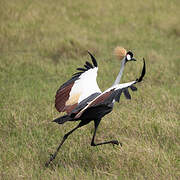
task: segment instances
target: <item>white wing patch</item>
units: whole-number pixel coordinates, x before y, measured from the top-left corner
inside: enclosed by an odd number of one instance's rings
[[[136,84],[136,81],[132,81],[132,82],[120,84],[116,85],[115,90],[122,89],[130,86],[134,84],[135,82]]]
[[[118,89],[122,89],[130,86],[134,84],[135,83],[137,82],[135,81],[130,81],[132,82],[125,83],[114,85],[109,88],[102,93],[103,94],[113,89],[118,90]]]
[[[76,80],[71,90],[69,99],[66,103],[70,104],[79,103],[86,98],[92,94],[97,92],[101,92],[101,90],[99,88],[96,80],[98,68],[96,66],[95,68],[89,69],[89,70],[84,72],[84,73],[80,75],[78,80]]]
[[[89,101],[88,105],[83,108],[75,117],[75,118],[79,118],[86,109],[92,105],[90,104],[94,104],[92,103],[97,100],[100,96],[102,96],[106,93],[114,89],[116,90],[126,88],[136,83],[136,81],[132,81],[128,83],[118,84],[113,86],[109,88],[102,93],[90,102]]]

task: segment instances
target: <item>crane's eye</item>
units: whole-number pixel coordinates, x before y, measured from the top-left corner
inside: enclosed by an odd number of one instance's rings
[[[126,60],[131,60],[131,57],[128,53],[126,57],[128,59]]]

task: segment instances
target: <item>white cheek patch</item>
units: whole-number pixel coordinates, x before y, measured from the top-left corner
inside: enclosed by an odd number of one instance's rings
[[[128,53],[127,58],[127,60],[131,60],[131,57]]]

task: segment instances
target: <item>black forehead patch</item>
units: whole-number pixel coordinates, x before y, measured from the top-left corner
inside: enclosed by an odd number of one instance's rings
[[[129,52],[128,50],[127,55],[129,54],[131,57],[132,59],[133,55],[133,54],[130,50]]]

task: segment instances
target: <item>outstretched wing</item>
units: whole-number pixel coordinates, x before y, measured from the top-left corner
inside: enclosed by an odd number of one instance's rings
[[[81,101],[85,99],[92,94],[99,92],[101,92],[97,84],[96,78],[97,76],[98,67],[96,59],[93,56],[90,52],[88,52],[92,60],[93,65],[89,62],[87,60],[83,68],[77,68],[78,72],[73,75],[71,79],[66,82],[57,90],[55,98],[55,105],[56,109],[60,112],[64,112],[71,113],[71,112]]]
[[[133,85],[139,82],[141,82],[146,72],[145,64],[145,60],[143,58],[144,62],[144,63],[140,78],[139,78],[134,81],[127,83],[126,83],[115,85],[105,91],[99,95],[90,102],[80,111],[76,114],[75,119],[78,119],[83,113],[87,108],[98,106],[103,104],[104,105],[108,105],[115,102],[115,101],[119,102],[122,91],[125,94],[126,98],[130,99],[131,97],[128,90],[129,87],[132,91],[137,90]]]

